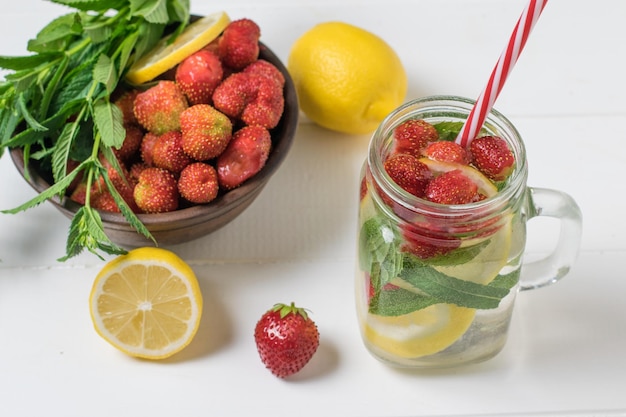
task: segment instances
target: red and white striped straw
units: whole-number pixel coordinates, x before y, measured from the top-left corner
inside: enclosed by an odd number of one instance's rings
[[[511,36],[508,44],[502,53],[497,63],[492,72],[488,83],[477,100],[461,130],[455,141],[462,146],[466,147],[476,137],[502,88],[507,78],[524,47],[527,39],[548,0],[530,0],[519,19]]]

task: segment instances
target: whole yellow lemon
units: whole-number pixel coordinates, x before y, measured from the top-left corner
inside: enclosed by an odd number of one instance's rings
[[[301,110],[314,122],[326,128],[344,133],[357,134],[369,133],[376,129],[382,119],[403,102],[407,91],[407,79],[406,72],[400,59],[393,49],[381,38],[361,28],[342,22],[326,22],[317,25],[305,32],[293,45],[288,58],[287,66],[297,91]]]

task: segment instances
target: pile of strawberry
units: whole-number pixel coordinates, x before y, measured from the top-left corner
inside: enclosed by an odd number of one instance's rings
[[[126,136],[122,146],[113,150],[121,168],[121,172],[103,157],[101,159],[114,185],[131,209],[137,213],[156,213],[173,211],[190,205],[210,203],[219,193],[233,189],[258,173],[265,164],[272,146],[270,132],[280,121],[284,107],[283,91],[285,80],[283,74],[271,63],[259,58],[260,27],[250,19],[233,20],[215,41],[188,57],[161,77],[148,90],[129,89],[122,92],[113,102],[122,110]],[[90,205],[97,209],[116,212],[120,211],[101,180],[90,188]],[[69,198],[81,204],[85,204],[87,183],[83,182],[73,189]]]
[[[469,147],[465,148],[455,142],[440,139],[439,131],[431,124],[421,119],[410,119],[396,127],[393,134],[393,150],[384,162],[385,171],[403,189],[416,196],[439,204],[465,204],[479,201],[488,197],[481,193],[478,184],[458,169],[450,169],[442,173],[432,172],[426,162],[432,160],[444,163],[451,168],[461,165],[473,167],[493,182],[504,181],[513,171],[515,159],[505,140],[497,136],[482,136],[471,141]]]

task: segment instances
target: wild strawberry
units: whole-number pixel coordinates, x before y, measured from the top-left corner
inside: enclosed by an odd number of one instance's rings
[[[152,160],[154,166],[167,169],[175,174],[179,173],[193,160],[183,151],[182,144],[182,134],[178,131],[171,131],[163,134],[157,138],[152,149]]]
[[[275,77],[260,71],[252,71],[248,72],[244,71],[233,74],[224,80],[216,89],[213,95],[214,106],[229,117],[241,119],[246,125],[258,125],[270,129],[274,128],[279,122],[284,110],[284,104],[283,87]]]
[[[187,99],[175,82],[164,80],[145,91],[138,94],[134,101],[134,113],[139,124],[147,130],[156,134],[160,135],[166,132],[180,129],[180,115],[188,106]]]
[[[232,137],[232,123],[228,117],[208,104],[198,104],[190,107],[182,113],[180,118],[182,135],[182,146],[185,153],[195,160],[202,161],[214,158],[221,154],[226,148]]]
[[[140,175],[137,184],[134,189],[134,196],[136,203],[143,212],[150,213],[157,213],[173,211],[178,208],[179,198],[179,194],[176,180],[172,173],[165,169],[154,167],[150,167],[143,170]]]
[[[259,75],[263,76],[268,77],[276,81],[281,87],[285,85],[285,80],[284,76],[276,66],[271,63],[263,59],[259,59],[244,68],[243,72],[249,74]]]
[[[125,136],[124,140],[122,144],[119,148],[113,148],[113,151],[120,160],[125,162],[129,161],[134,157],[135,157],[140,148],[143,138],[144,134],[142,130],[136,125],[125,125]]]
[[[426,165],[421,162],[414,156],[407,154],[396,154],[387,158],[384,163],[384,168],[387,173],[395,183],[408,192],[418,197],[423,197],[425,189],[432,175]]]
[[[223,70],[221,62],[218,56],[206,49],[202,49],[188,57],[179,64],[176,70],[175,77],[176,83],[186,96],[190,104],[210,104],[212,95],[215,89],[221,81],[223,76]]]
[[[513,170],[515,162],[514,156],[504,139],[494,136],[486,136],[473,139],[469,147],[472,162],[481,172],[494,181],[501,181],[507,178]]]
[[[469,164],[469,160],[467,152],[465,148],[455,142],[445,141],[430,142],[423,150],[422,154],[427,157],[434,160],[444,162],[451,162],[465,165]]]
[[[181,196],[192,203],[201,204],[207,203],[216,198],[219,190],[218,180],[216,171],[213,166],[203,162],[194,162],[183,169],[178,180],[178,189]]]
[[[469,178],[459,170],[455,169],[444,173],[436,177],[429,182],[425,190],[425,198],[436,203],[452,205],[461,204],[466,204],[475,201],[478,195],[478,186]]]
[[[423,120],[419,119],[409,119],[395,128],[393,133],[394,143],[394,153],[407,153],[417,157],[421,156],[421,151],[427,144],[438,140],[439,135],[434,126]]]
[[[134,89],[132,90],[124,91],[119,97],[115,99],[114,104],[118,106],[122,112],[123,118],[123,124],[126,126],[130,125],[134,125],[138,123],[134,113],[133,107],[135,99],[139,91]]]
[[[218,48],[220,57],[224,64],[236,70],[240,70],[256,60],[259,54],[259,49],[260,27],[253,21],[245,18],[233,21],[227,26],[219,40]]]
[[[129,172],[130,177],[134,182],[136,184],[142,171],[147,168],[150,167],[144,162],[141,161],[133,163],[130,167]]]
[[[153,166],[153,149],[156,142],[159,136],[159,135],[149,132],[147,132],[144,136],[141,143],[140,148],[140,153],[142,161],[148,166]]]
[[[257,174],[264,166],[268,158],[271,147],[271,137],[268,130],[260,126],[245,126],[236,132],[233,136],[231,141],[226,149],[219,157],[217,161],[217,173],[220,186],[226,189],[232,189],[242,184],[243,182]]]
[[[319,334],[316,324],[309,318],[305,309],[296,307],[292,302],[291,305],[277,304],[265,313],[257,323],[255,327],[254,337],[258,352],[263,363],[274,375],[280,378],[285,378],[300,371],[311,359],[319,347]]]

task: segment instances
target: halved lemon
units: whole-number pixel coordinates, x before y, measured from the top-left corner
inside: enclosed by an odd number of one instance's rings
[[[202,298],[197,279],[191,267],[174,253],[160,248],[145,247],[132,250],[125,255],[120,256],[107,263],[97,275],[90,294],[90,313],[96,332],[115,347],[132,356],[150,359],[161,359],[166,358],[180,351],[190,343],[198,329],[202,312]]]
[[[364,325],[364,338],[374,349],[378,348],[384,351],[402,358],[416,358],[437,353],[450,346],[462,336],[471,325],[475,315],[475,310],[450,304],[440,303],[405,315],[394,317],[380,316],[368,313]]]
[[[151,80],[177,65],[187,57],[203,48],[220,35],[230,22],[229,16],[225,12],[221,11],[203,17],[189,24],[181,34],[171,44],[169,36],[161,39],[151,51],[135,62],[126,75],[126,79],[133,84],[141,84]]]

